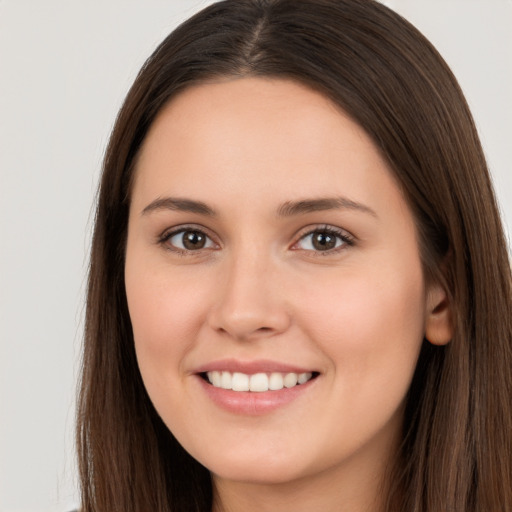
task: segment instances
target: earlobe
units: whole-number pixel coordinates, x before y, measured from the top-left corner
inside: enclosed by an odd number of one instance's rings
[[[446,292],[440,285],[436,284],[430,287],[427,294],[426,306],[425,329],[425,337],[431,344],[440,346],[448,344],[453,337],[454,330],[453,323],[453,315],[450,303]]]

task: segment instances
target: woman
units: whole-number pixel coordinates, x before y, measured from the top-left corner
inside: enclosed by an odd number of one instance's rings
[[[166,39],[144,65],[121,110],[105,157],[92,250],[78,434],[84,511],[123,510],[292,510],[495,511],[512,509],[511,277],[506,245],[483,154],[468,107],[451,72],[432,46],[409,24],[382,5],[368,0],[248,0],[218,2],[184,23]]]

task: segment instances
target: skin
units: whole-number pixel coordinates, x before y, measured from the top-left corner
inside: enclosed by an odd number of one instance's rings
[[[184,447],[213,473],[215,510],[276,511],[344,510],[353,512],[379,510],[385,473],[399,442],[404,402],[424,336],[438,344],[449,342],[451,330],[445,293],[438,285],[425,285],[413,216],[384,159],[364,131],[323,96],[293,81],[244,78],[207,83],[184,90],[161,111],[147,136],[137,164],[130,211],[125,270],[126,289],[138,361],[145,386],[162,419]],[[265,359],[312,369],[320,374],[295,400],[267,414],[251,415],[228,412],[212,402],[195,372],[200,366],[226,357],[244,362]],[[286,203],[313,199],[342,197],[349,201],[340,205],[279,215]],[[181,234],[164,237],[184,227],[201,231],[208,237],[204,248],[183,250]],[[201,201],[216,214],[176,209],[154,201],[169,197]],[[321,235],[327,226],[339,232],[334,250],[317,250],[311,243],[311,231]]]

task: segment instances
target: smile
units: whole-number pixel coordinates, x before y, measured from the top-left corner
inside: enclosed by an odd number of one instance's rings
[[[215,405],[232,414],[247,416],[257,416],[271,413],[289,405],[304,396],[308,396],[318,388],[321,373],[310,368],[294,366],[282,362],[267,360],[242,361],[231,359],[225,359],[211,362],[197,368],[193,373],[200,388]]]
[[[209,371],[204,374],[211,385],[216,388],[241,392],[257,392],[278,391],[284,388],[292,388],[305,383],[312,379],[315,375],[311,372],[297,373],[292,372],[286,373],[279,372],[247,374],[239,372],[219,371]]]

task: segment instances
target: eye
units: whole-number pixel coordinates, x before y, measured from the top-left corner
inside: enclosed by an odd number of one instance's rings
[[[353,237],[344,231],[329,227],[320,228],[310,231],[301,237],[298,242],[294,245],[293,249],[299,249],[308,251],[323,252],[335,251],[344,247],[353,245]]]
[[[216,247],[215,243],[203,231],[196,229],[189,229],[185,228],[169,233],[163,237],[162,242],[170,246],[172,249],[180,251],[197,251]]]

